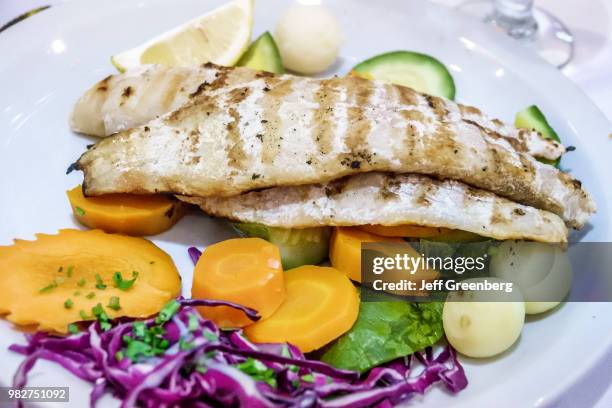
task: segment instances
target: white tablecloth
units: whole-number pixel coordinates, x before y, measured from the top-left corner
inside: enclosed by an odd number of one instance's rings
[[[612,122],[612,0],[536,0],[536,5],[551,12],[560,18],[571,30],[576,38],[575,59],[562,71],[582,88],[607,116]],[[612,354],[598,373],[593,374],[587,381],[571,393],[560,406],[568,408],[577,407],[585,401],[593,401],[592,397],[585,399],[584,395],[603,395],[593,408],[612,408]],[[61,3],[66,0],[0,0],[0,26],[22,13],[44,5]],[[463,0],[431,0],[450,6],[460,4]]]

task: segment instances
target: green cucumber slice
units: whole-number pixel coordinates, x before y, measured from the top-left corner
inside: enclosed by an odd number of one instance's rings
[[[532,105],[516,114],[515,121],[515,127],[520,128],[538,131],[540,133],[546,138],[561,142],[559,136],[549,124],[546,118],[540,109],[536,105]],[[544,159],[539,159],[539,161],[559,167],[560,158],[553,161]]]
[[[261,224],[251,223],[231,223],[232,227],[236,230],[239,235],[247,237],[257,237],[268,241],[278,246],[280,251],[283,268],[286,270],[304,265],[315,265],[320,263],[328,257],[329,240],[331,232],[331,228],[327,227],[321,227],[298,229],[290,229],[270,227]]]
[[[352,73],[370,79],[375,79],[409,87],[424,93],[449,99],[454,99],[456,91],[454,80],[447,68],[438,60],[431,56],[420,53],[408,51],[396,51],[379,55],[366,60],[357,65],[352,69]]]
[[[284,69],[281,56],[277,46],[272,36],[269,32],[265,32],[252,43],[238,62],[236,66],[242,66],[278,74],[284,73]]]

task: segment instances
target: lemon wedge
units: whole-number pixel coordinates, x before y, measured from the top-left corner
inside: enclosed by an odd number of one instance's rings
[[[229,66],[234,65],[240,58],[248,46],[250,41],[253,17],[253,0],[235,0],[222,6],[162,34],[139,46],[116,55],[111,58],[113,64],[120,72],[144,64],[162,64],[172,66],[188,66],[208,62]]]

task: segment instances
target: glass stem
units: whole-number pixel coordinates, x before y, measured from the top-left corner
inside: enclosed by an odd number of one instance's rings
[[[511,36],[518,39],[528,39],[533,37],[537,30],[537,25],[533,13],[534,0],[493,0],[494,8],[492,19],[495,23],[505,30]]]

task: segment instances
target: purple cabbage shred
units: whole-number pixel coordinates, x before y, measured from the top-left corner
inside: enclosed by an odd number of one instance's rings
[[[415,394],[422,394],[433,384],[439,383],[455,394],[467,386],[467,379],[453,349],[448,345],[436,355],[431,348],[377,367],[362,376],[357,372],[338,369],[320,361],[306,358],[295,346],[288,344],[254,344],[247,340],[240,330],[221,330],[211,321],[202,318],[194,307],[222,305],[237,307],[255,320],[257,316],[255,311],[237,305],[205,300],[178,299],[179,306],[173,314],[141,321],[119,320],[108,330],[102,331],[98,322],[91,323],[83,332],[64,337],[41,333],[26,336],[26,345],[14,344],[9,349],[26,357],[13,377],[13,387],[26,387],[28,374],[39,358],[55,362],[78,377],[93,384],[90,401],[92,408],[103,394],[109,392],[122,401],[121,407],[195,406],[294,407],[390,407],[408,399]]]

